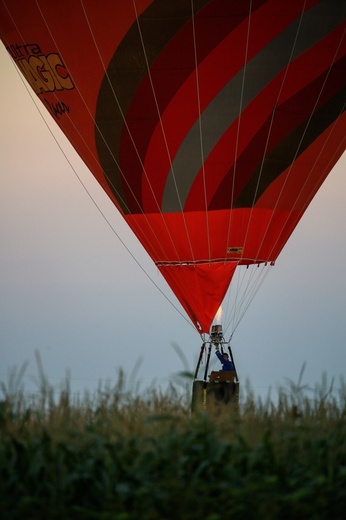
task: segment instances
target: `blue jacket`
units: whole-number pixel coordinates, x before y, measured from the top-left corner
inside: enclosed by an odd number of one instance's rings
[[[215,352],[218,358],[222,364],[223,365],[222,368],[223,371],[234,371],[234,366],[232,362],[228,359],[228,360],[223,358],[222,354],[217,350]]]

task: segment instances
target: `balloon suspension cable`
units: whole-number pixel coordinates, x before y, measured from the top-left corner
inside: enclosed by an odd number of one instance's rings
[[[203,356],[205,350],[206,344],[205,342],[204,342],[201,347],[200,353],[197,364],[194,376],[194,379],[197,379],[198,375],[198,373]]]
[[[234,367],[235,375],[236,379],[236,383],[239,383],[239,380],[233,355],[230,343],[228,343],[228,348],[230,359]]]
[[[211,353],[211,344],[210,342],[208,349],[207,359],[205,369],[204,376],[204,380],[206,383],[207,379],[207,376],[209,365]]]

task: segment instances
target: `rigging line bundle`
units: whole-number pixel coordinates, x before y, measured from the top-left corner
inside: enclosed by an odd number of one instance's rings
[[[135,2],[135,0],[133,0],[133,4],[136,16],[136,21],[144,55],[146,63],[148,75],[152,92],[155,102],[157,113],[159,117],[159,121],[163,136],[166,150],[169,160],[170,166],[172,173],[176,191],[183,220],[185,232],[188,240],[190,249],[193,258],[194,260],[194,255],[191,240],[189,234],[188,227],[185,218],[183,210],[182,202],[180,196],[174,173],[174,170],[170,152],[169,149],[164,128],[160,111],[152,77],[143,38]],[[158,209],[164,221],[165,221],[164,215],[161,210],[160,206],[158,204]]]
[[[193,0],[191,0],[191,10],[192,30],[193,36],[194,58],[195,67],[196,83],[196,87],[198,110],[199,136],[202,169],[203,187],[204,199],[206,222],[206,232],[208,244],[208,248],[209,258],[211,261],[210,233],[207,208],[208,210],[207,197],[206,181],[205,168],[205,162],[203,142],[203,134],[201,112],[200,88],[199,81],[197,54],[196,36],[195,21],[194,4]]]
[[[286,64],[284,75],[280,87],[278,94],[274,103],[274,107],[271,112],[269,129],[267,133],[266,141],[262,157],[262,160],[259,168],[259,172],[253,198],[252,206],[245,237],[245,243],[246,243],[251,222],[253,212],[253,208],[256,200],[258,191],[262,176],[264,164],[266,158],[270,135],[271,135],[273,122],[278,102],[279,101],[288,72],[289,67],[291,63],[298,36],[300,30],[306,4],[306,0],[304,0],[304,5],[303,5],[298,24],[287,65]],[[264,235],[265,237],[270,227],[271,220],[268,221],[267,226]],[[261,249],[262,242],[258,248],[258,252],[256,258]],[[268,261],[269,256],[266,260]]]
[[[229,236],[231,227],[232,217],[233,213],[232,212],[233,207],[235,186],[236,172],[240,130],[242,112],[243,108],[243,103],[245,83],[246,71],[247,64],[248,58],[248,53],[250,32],[251,22],[252,4],[252,0],[250,0],[249,7],[249,12],[247,28],[246,42],[243,71],[239,107],[239,112],[237,124],[237,129],[235,146],[233,172],[231,192],[231,196],[229,222],[227,232],[227,236]],[[225,263],[227,260],[227,255],[225,255]]]

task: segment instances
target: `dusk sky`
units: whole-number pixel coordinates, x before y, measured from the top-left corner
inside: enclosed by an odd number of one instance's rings
[[[115,382],[120,367],[131,380],[134,367],[139,366],[133,377],[142,387],[166,385],[179,372],[186,369],[194,370],[201,343],[200,336],[189,322],[179,304],[155,267],[106,195],[56,126],[52,125],[54,140],[1,43],[0,48],[1,106],[0,139],[1,164],[0,187],[0,231],[1,245],[0,268],[0,379],[8,386],[10,374],[28,361],[23,383],[26,393],[38,391],[35,351],[39,351],[48,380],[57,391],[69,372],[72,392],[94,391],[100,382]],[[345,153],[321,188],[273,267],[234,334],[232,347],[242,387],[249,381],[256,394],[264,396],[280,387],[286,387],[289,381],[297,382],[302,366],[306,363],[303,383],[312,388],[321,381],[324,373],[337,390],[346,379],[346,234],[345,230],[346,158]],[[186,367],[173,345],[178,345],[186,358]],[[46,121],[51,124],[50,116],[42,109]],[[148,277],[146,272],[166,296],[168,301]],[[213,355],[212,367],[218,369],[218,363]],[[104,218],[116,229],[116,235]]]

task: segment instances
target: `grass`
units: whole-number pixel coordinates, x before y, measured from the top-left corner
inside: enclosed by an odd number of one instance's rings
[[[3,398],[0,404],[0,518],[8,520],[31,519],[113,519],[120,520],[193,519],[220,520],[224,518],[237,519],[340,519],[345,517],[346,494],[346,389],[343,382],[337,399],[324,379],[311,400],[300,378],[297,384],[290,382],[281,392],[277,403],[256,401],[249,388],[239,407],[230,406],[211,412],[191,413],[190,381],[183,392],[181,385],[172,385],[164,392],[153,389],[129,391],[121,371],[115,386],[105,385],[93,396],[71,397],[68,380],[57,398],[53,392],[40,367],[40,394],[27,400],[20,387],[21,371],[13,375],[8,385],[1,384]]]

